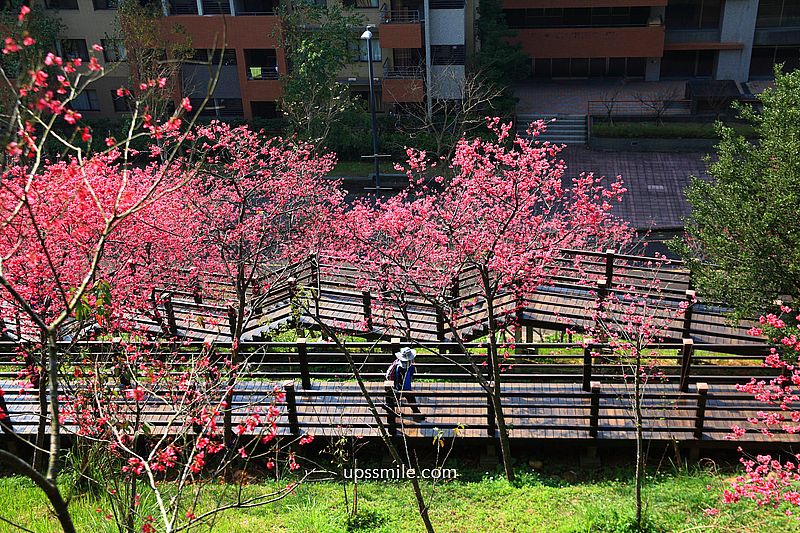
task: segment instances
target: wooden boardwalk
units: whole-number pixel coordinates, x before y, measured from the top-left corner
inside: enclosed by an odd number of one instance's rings
[[[697,298],[691,287],[691,274],[678,263],[663,261],[653,265],[653,258],[571,251],[565,251],[550,280],[519,300],[512,294],[501,295],[495,303],[496,316],[501,323],[512,319],[518,324],[517,341],[534,342],[533,329],[552,331],[583,331],[594,326],[592,311],[600,293],[622,297],[651,289],[653,279],[657,280],[658,294],[650,299],[661,317],[676,317],[679,306],[691,304],[683,316],[671,319],[664,332],[664,341],[678,341],[689,337],[699,344],[747,344],[755,341],[748,333],[752,323],[730,324],[723,306]],[[298,317],[301,326],[317,330],[323,324],[332,329],[373,339],[406,338],[422,342],[454,340],[453,329],[445,323],[441,311],[430,299],[409,293],[403,297],[403,305],[384,294],[362,290],[364,274],[358,268],[330,261],[322,265],[314,259],[281,269],[282,278],[275,282],[268,293],[251,296],[251,314],[244,328],[244,341],[269,340],[273,333],[290,324]],[[172,288],[153,300],[153,312],[131,318],[140,330],[152,335],[173,335],[209,341],[225,340],[228,336],[227,300],[232,290],[216,277],[207,281],[204,298],[189,290]],[[475,272],[461,273],[448,295],[448,304],[459,310],[454,327],[463,340],[470,341],[485,335],[488,319],[484,300],[476,286]],[[581,268],[572,265],[575,256],[581,256]]]
[[[605,384],[597,391],[585,392],[578,383],[511,383],[503,387],[503,405],[511,439],[626,440],[635,438],[629,393],[624,384]],[[733,385],[710,385],[704,395],[705,407],[699,408],[698,386],[682,394],[676,385],[654,384],[648,386],[644,403],[645,435],[648,440],[676,441],[728,442],[732,424],[753,429],[747,418],[766,408],[764,404],[736,391]],[[475,383],[430,383],[416,383],[413,391],[424,420],[418,419],[402,399],[398,416],[393,418],[385,409],[386,393],[382,383],[369,383],[369,392],[379,411],[381,419],[393,432],[412,438],[457,437],[465,439],[488,438],[492,436],[493,421],[490,417],[486,393]],[[283,412],[279,425],[282,434],[310,434],[329,437],[348,436],[369,438],[379,436],[377,424],[355,382],[313,382],[310,389],[296,388],[294,404],[282,406]],[[36,395],[19,393],[12,382],[0,383],[5,391],[10,424],[19,435],[35,434],[38,421]],[[241,382],[233,399],[237,410],[252,405],[268,405],[275,382]],[[144,417],[155,429],[165,426],[170,414],[167,410],[151,408]],[[769,440],[776,443],[800,443],[800,435],[777,434]],[[766,440],[759,432],[749,432],[737,442]],[[290,417],[297,416],[297,425],[291,424]]]

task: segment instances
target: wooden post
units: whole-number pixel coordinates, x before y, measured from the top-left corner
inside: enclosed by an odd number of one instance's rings
[[[291,323],[297,330],[299,326],[299,312],[297,300],[297,280],[294,276],[287,278],[287,283],[291,315]]]
[[[373,323],[372,311],[371,300],[371,294],[369,290],[362,290],[363,307],[363,311],[366,324],[366,330],[372,333],[374,324]]]
[[[391,381],[384,381],[385,400],[385,404],[387,408],[387,428],[389,435],[394,436],[397,434],[397,420],[396,411],[397,405],[394,388],[394,383]]]
[[[496,416],[491,394],[487,394],[487,432],[488,436],[492,437],[496,436]],[[494,387],[494,382],[489,382],[489,386],[492,390]]]
[[[317,258],[317,254],[312,252],[309,255],[308,259],[310,267],[310,284],[315,288],[319,287],[320,281],[319,263]]]
[[[202,288],[200,286],[199,282],[195,282],[192,287],[193,300],[197,304],[203,304],[202,292]]]
[[[608,292],[608,283],[607,279],[600,279],[596,281],[598,298],[601,302],[607,298]]]
[[[165,311],[167,315],[167,320],[168,332],[172,337],[177,336],[177,326],[173,303],[172,302],[172,295],[169,291],[162,294],[162,299],[164,303]]]
[[[694,440],[701,440],[703,432],[708,391],[708,383],[698,383],[697,385],[698,399],[695,420]]]
[[[593,363],[592,348],[588,346],[584,348],[583,367],[583,374],[582,389],[588,393],[591,389],[592,369]]]
[[[391,352],[390,354],[393,358],[400,350],[400,338],[394,337],[392,337],[390,343],[390,350]]]
[[[294,382],[292,380],[284,382],[284,389],[286,397],[287,415],[291,435],[297,435],[300,433],[299,422],[297,410],[297,402]]]
[[[599,381],[593,381],[590,385],[591,394],[590,421],[590,429],[589,433],[591,438],[598,438],[599,421],[600,399],[600,390],[601,386]]]
[[[693,355],[694,347],[694,343],[692,339],[684,339],[683,340],[683,346],[681,352],[680,392],[688,392],[688,382],[690,374],[691,362]]]
[[[230,332],[232,337],[235,335],[237,319],[237,315],[236,310],[232,305],[229,305],[227,309],[227,315],[229,324]]]
[[[693,290],[686,290],[686,296],[687,306],[684,313],[683,327],[682,334],[682,338],[687,339],[691,338],[692,317],[693,311],[693,306],[695,299],[697,293]]]
[[[605,252],[605,276],[608,288],[611,288],[613,285],[613,281],[615,250],[613,249],[607,249]]]
[[[297,339],[296,344],[300,368],[301,382],[302,387],[307,390],[311,388],[310,376],[308,362],[307,342],[305,337],[301,337]]]
[[[444,311],[439,307],[437,305],[435,309],[436,313],[436,320],[437,336],[437,340],[441,341],[445,341],[445,326]]]

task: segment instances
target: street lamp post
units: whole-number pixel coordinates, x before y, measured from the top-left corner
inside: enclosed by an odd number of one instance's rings
[[[378,138],[376,112],[375,90],[374,86],[373,63],[372,50],[371,43],[373,35],[369,28],[375,27],[369,24],[362,34],[361,39],[366,41],[368,52],[368,66],[370,107],[372,127],[372,142],[374,169],[374,185],[377,193],[380,189],[380,177],[378,147]]]

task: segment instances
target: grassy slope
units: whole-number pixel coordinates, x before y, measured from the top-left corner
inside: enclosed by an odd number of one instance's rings
[[[431,515],[437,530],[444,532],[626,531],[623,518],[630,515],[631,490],[629,476],[614,477],[612,473],[598,480],[570,485],[556,478],[544,478],[534,473],[523,473],[520,486],[510,486],[504,480],[488,477],[470,482],[458,481],[439,486],[434,497]],[[693,474],[660,475],[650,480],[647,495],[655,522],[665,531],[788,531],[797,529],[795,522],[773,510],[757,511],[750,505],[722,506],[719,516],[709,517],[702,512],[706,508],[719,505],[719,494],[726,484],[723,476],[698,472]],[[276,504],[256,509],[230,511],[214,524],[213,532],[330,532],[347,531],[341,486],[327,482],[300,487],[295,494]],[[369,515],[360,531],[392,532],[421,531],[421,523],[416,515],[414,501],[409,487],[403,484],[370,482],[359,484],[359,509]],[[56,531],[55,523],[48,515],[43,498],[28,482],[15,478],[0,479],[0,514],[18,519],[34,532]],[[103,532],[114,530],[95,509],[105,507],[102,501],[83,496],[73,501],[72,508],[79,531]],[[266,485],[248,486],[248,492],[258,493],[268,489]],[[13,531],[10,526],[0,524],[0,531]]]

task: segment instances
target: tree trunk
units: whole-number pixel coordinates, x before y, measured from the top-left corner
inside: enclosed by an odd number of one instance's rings
[[[370,393],[366,387],[357,365],[350,352],[339,340],[333,332],[328,331],[344,354],[362,395],[366,401],[369,410],[378,427],[380,436],[394,461],[399,464],[406,464],[389,435]],[[418,508],[418,512],[423,522],[428,533],[435,533],[418,479],[412,476],[411,482]],[[327,331],[324,323],[319,322],[320,326]],[[412,466],[410,457],[408,461],[408,467]]]
[[[640,357],[637,351],[636,360],[636,366],[635,385],[634,412],[636,437],[636,460],[635,483],[635,518],[638,531],[642,529],[642,488],[644,472],[644,461],[642,415],[641,380],[641,366]]]
[[[54,483],[57,475],[57,470],[60,447],[60,432],[58,386],[59,382],[58,375],[58,353],[56,331],[47,331],[47,338],[48,362],[48,378],[50,410],[50,442],[47,475],[48,481]]]
[[[515,478],[512,462],[510,442],[502,405],[502,399],[500,365],[497,342],[498,327],[494,312],[494,298],[490,290],[488,274],[482,271],[481,273],[485,289],[489,335],[488,353],[492,370],[493,390],[491,394],[501,449],[504,472],[508,481],[513,482]]]
[[[42,341],[42,345],[41,356],[38,362],[35,362],[33,370],[39,374],[36,377],[37,384],[39,414],[32,465],[36,470],[45,473],[45,466],[44,451],[47,423],[48,400],[47,391],[47,383],[48,381],[46,372],[47,364],[47,340],[43,334]]]

